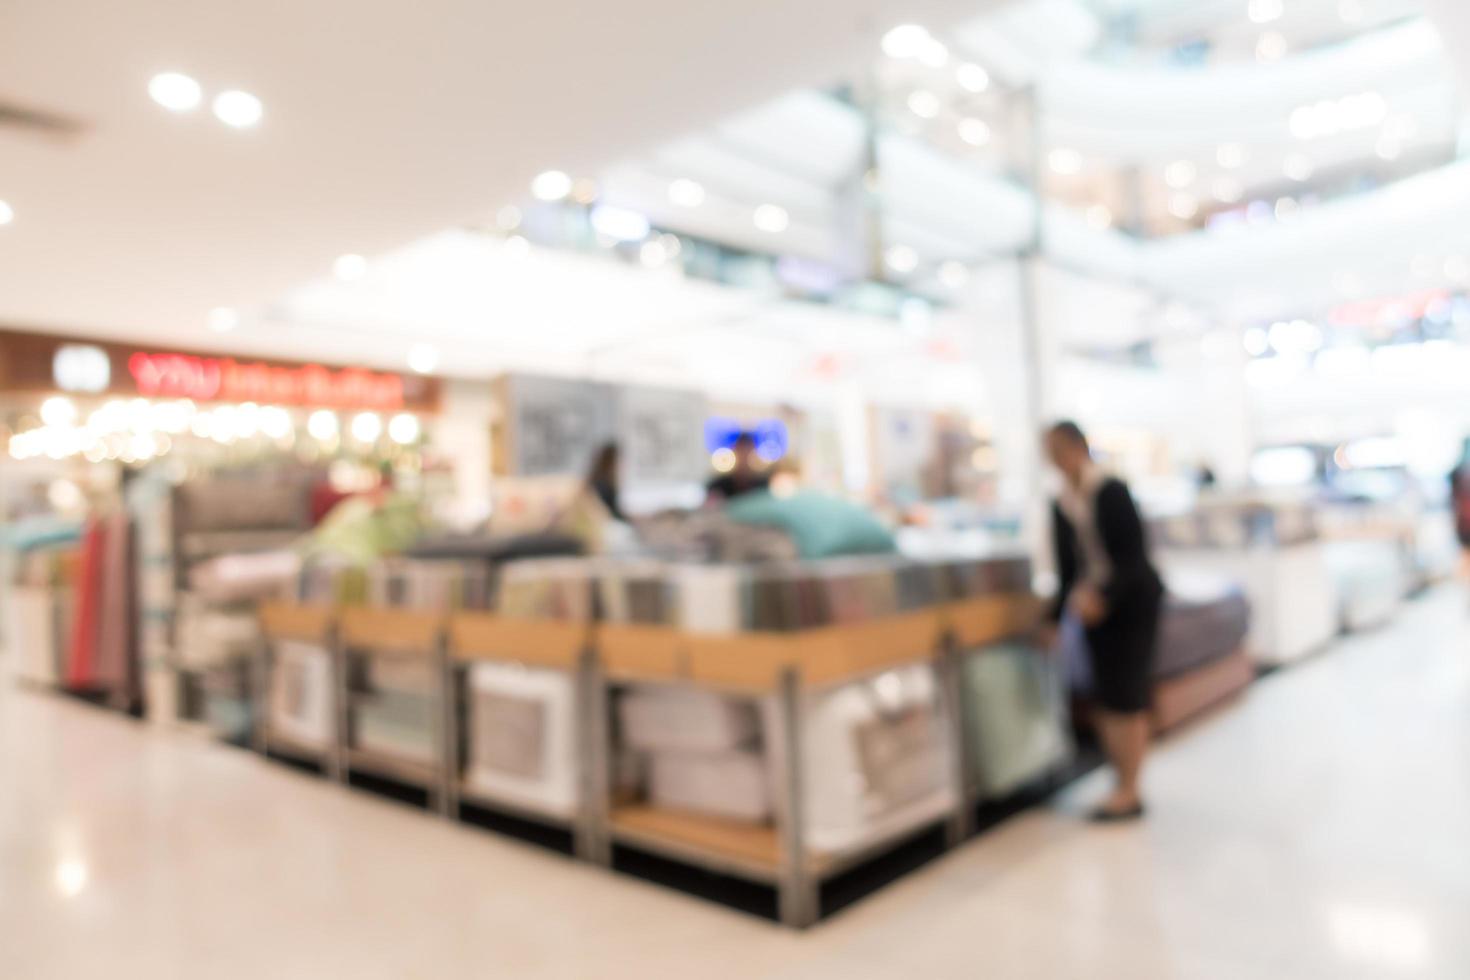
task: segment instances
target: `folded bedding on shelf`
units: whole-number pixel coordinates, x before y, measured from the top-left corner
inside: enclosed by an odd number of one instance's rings
[[[179,604],[174,645],[177,665],[187,669],[200,669],[238,659],[247,659],[254,654],[261,637],[258,619],[252,608],[213,607],[186,593]]]
[[[492,601],[492,567],[480,562],[453,560],[428,560],[405,558],[386,558],[372,564],[367,568],[366,583],[367,600],[370,604],[389,607],[442,610],[482,610],[490,608]]]
[[[530,669],[510,664],[476,663],[469,669],[467,753],[464,777],[467,784],[481,794],[567,816],[574,812],[579,800],[575,689],[573,677],[561,671]]]
[[[547,558],[513,562],[501,567],[494,607],[499,614],[511,617],[585,622],[592,618],[596,563],[587,559]]]
[[[274,643],[275,657],[270,679],[269,716],[271,729],[286,737],[310,746],[325,749],[333,742],[333,702],[334,698],[331,654],[324,648],[314,644],[285,640]]]
[[[435,734],[435,717],[438,701],[436,695],[417,690],[375,689],[372,693],[360,696],[355,700],[352,715],[352,743],[355,748],[427,765],[434,763],[438,757]]]
[[[661,750],[692,753],[727,751],[750,744],[760,732],[756,707],[748,701],[694,688],[665,688],[650,685],[630,688],[617,703],[623,744],[637,750]]]
[[[190,590],[201,598],[216,603],[230,603],[254,600],[284,594],[300,571],[301,559],[295,552],[282,550],[254,553],[226,554],[194,565],[189,574]]]
[[[575,556],[582,554],[583,546],[580,540],[572,536],[549,533],[529,533],[525,534],[480,534],[423,538],[404,553],[406,557],[419,559],[476,561],[488,564],[504,563],[535,558]]]
[[[732,749],[723,751],[699,752],[659,751],[651,754],[648,772],[648,794],[650,803],[657,807],[685,811],[730,820],[762,824],[772,817],[772,800],[768,770],[761,752],[748,749]]]
[[[1000,800],[1043,778],[1065,763],[1072,751],[1061,671],[1045,654],[1018,644],[1003,644],[966,653],[962,669],[966,725],[973,767],[970,777],[985,800]]]
[[[938,808],[954,804],[949,778],[950,751],[938,705],[937,682],[932,667],[916,665],[885,672],[877,677],[808,696],[803,706],[803,778],[809,846],[818,851],[835,852],[857,847],[883,833],[889,822],[928,802]],[[766,730],[775,737],[781,722],[772,713]]]

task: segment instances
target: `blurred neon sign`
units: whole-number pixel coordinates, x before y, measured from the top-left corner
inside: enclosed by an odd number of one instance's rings
[[[283,404],[382,409],[395,409],[404,405],[404,384],[401,376],[355,368],[336,370],[319,365],[283,366],[260,362],[244,363],[229,359],[170,353],[138,353],[130,355],[127,367],[140,393],[146,396],[183,398],[204,401],[257,402]]]

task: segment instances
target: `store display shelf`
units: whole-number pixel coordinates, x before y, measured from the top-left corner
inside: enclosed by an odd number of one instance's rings
[[[631,805],[614,808],[609,821],[613,839],[617,842],[679,861],[773,885],[778,882],[782,863],[781,846],[776,828],[766,825],[754,825],[691,813],[643,805]]]
[[[440,768],[437,764],[378,750],[367,750],[359,748],[349,748],[346,752],[346,764],[349,772],[358,772],[386,778],[429,791],[436,790],[440,778]]]
[[[813,869],[821,878],[829,878],[867,863],[947,821],[954,816],[958,803],[953,793],[938,793],[908,805],[885,818],[874,831],[864,837],[860,843],[840,851],[822,854],[813,859]]]
[[[504,795],[488,791],[471,780],[460,780],[457,789],[457,795],[460,802],[528,821],[556,826],[564,829],[572,827],[577,819],[577,814],[571,811],[542,805],[526,800],[512,800]]]
[[[268,754],[280,755],[301,761],[322,765],[326,763],[331,753],[330,747],[316,744],[304,739],[299,739],[272,729],[265,732],[265,745]]]

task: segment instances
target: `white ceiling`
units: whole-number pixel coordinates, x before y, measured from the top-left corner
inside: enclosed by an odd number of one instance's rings
[[[531,175],[551,166],[582,173],[791,88],[844,78],[868,62],[883,30],[905,19],[941,27],[984,8],[987,0],[748,0],[739,4],[692,3],[685,0],[518,4],[456,0],[256,0],[49,0],[5,4],[0,42],[0,101],[78,118],[87,132],[60,144],[0,129],[0,198],[14,206],[15,222],[0,230],[0,323],[196,344],[210,308],[263,304],[322,273],[341,252],[379,253],[445,227],[482,218],[521,193]],[[164,69],[191,73],[211,92],[239,86],[264,100],[266,118],[255,131],[229,131],[202,111],[175,117],[149,102],[147,79]]]

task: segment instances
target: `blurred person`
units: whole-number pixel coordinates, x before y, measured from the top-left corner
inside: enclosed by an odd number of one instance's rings
[[[627,518],[620,506],[620,450],[617,442],[607,442],[596,452],[586,478],[586,489],[592,492],[606,508],[610,515],[617,520],[626,522]]]
[[[1464,459],[1451,475],[1451,503],[1453,511],[1457,536],[1462,552],[1462,569],[1470,575],[1470,441],[1467,441],[1467,447]]]
[[[770,478],[758,468],[755,436],[748,432],[741,432],[731,447],[735,460],[730,472],[714,477],[707,485],[707,501],[726,501],[746,493],[769,489]]]
[[[1045,432],[1045,451],[1065,483],[1052,508],[1054,546],[1059,587],[1051,621],[1074,615],[1084,629],[1095,680],[1096,728],[1117,778],[1114,790],[1091,814],[1093,821],[1106,822],[1136,819],[1144,813],[1139,779],[1151,736],[1149,717],[1155,647],[1164,587],[1148,556],[1144,526],[1127,485],[1099,468],[1092,458],[1087,438],[1077,424],[1064,420]]]

